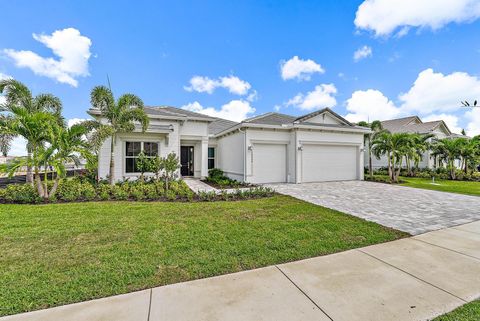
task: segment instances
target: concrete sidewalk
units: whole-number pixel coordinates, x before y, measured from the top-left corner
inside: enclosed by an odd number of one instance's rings
[[[118,321],[123,320],[163,320],[206,320],[273,320],[325,320],[344,321],[365,320],[372,321],[427,320],[451,310],[480,296],[480,221],[460,226],[427,233],[410,238],[320,257],[243,272],[177,284],[106,298],[1,318],[1,321],[12,320],[21,321],[61,320],[65,321],[82,320]]]

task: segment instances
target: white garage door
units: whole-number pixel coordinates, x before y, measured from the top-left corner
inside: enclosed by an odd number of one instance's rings
[[[304,145],[302,155],[302,182],[340,181],[341,180],[357,180],[357,147],[353,146],[329,145]]]
[[[252,171],[253,173],[252,182],[257,183],[269,183],[286,182],[286,144],[253,144],[253,164]]]

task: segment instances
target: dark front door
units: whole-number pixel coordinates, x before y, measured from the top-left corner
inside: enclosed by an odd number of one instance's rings
[[[180,159],[181,165],[181,175],[184,176],[193,176],[194,174],[194,147],[192,146],[181,146],[181,155]]]

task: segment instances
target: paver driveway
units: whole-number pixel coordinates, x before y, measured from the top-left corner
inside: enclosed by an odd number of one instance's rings
[[[363,218],[390,227],[416,235],[430,231],[467,223],[480,219],[480,197],[427,190],[361,181],[345,181],[341,182],[308,183],[298,184],[268,184],[278,192],[295,197],[309,202]]]

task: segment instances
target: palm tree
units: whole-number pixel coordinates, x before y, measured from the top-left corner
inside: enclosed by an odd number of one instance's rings
[[[10,106],[11,117],[0,119],[0,127],[2,131],[11,134],[19,135],[23,137],[28,141],[29,155],[26,157],[19,158],[8,165],[7,171],[11,175],[25,166],[35,171],[35,180],[37,184],[37,190],[40,196],[43,194],[43,188],[41,185],[39,169],[41,165],[41,159],[40,152],[44,147],[44,143],[52,137],[52,124],[57,125],[58,118],[49,113],[43,112],[30,112],[22,107]]]
[[[48,113],[55,116],[60,123],[61,117],[62,104],[60,99],[50,94],[40,94],[34,97],[29,89],[22,83],[13,79],[0,80],[0,91],[5,97],[6,102],[0,105],[0,112],[4,112],[10,116],[7,120],[11,121],[16,117],[17,112],[13,110],[23,109],[27,113],[34,114],[39,112]],[[19,135],[24,137],[27,142],[27,148],[28,158],[31,159],[33,151],[34,143],[28,138],[19,133],[13,132],[8,133],[14,136]],[[31,165],[27,166],[27,182],[34,184]]]
[[[407,172],[409,176],[413,176],[414,174],[412,170],[412,166],[411,161],[413,161],[415,170],[418,170],[419,164],[423,158],[423,154],[428,150],[430,145],[428,140],[435,136],[432,134],[425,134],[411,133],[410,136],[410,144],[408,148],[407,152],[405,156],[406,158],[406,162]]]
[[[0,152],[4,157],[8,156],[8,154],[11,148],[12,141],[14,137],[14,135],[7,133],[6,130],[0,132]],[[8,117],[5,115],[0,115],[0,120],[3,122],[8,121]]]
[[[371,178],[373,176],[372,155],[372,142],[376,137],[383,129],[381,122],[377,120],[376,120],[371,123],[368,123],[364,121],[359,122],[358,125],[361,126],[370,128],[371,132],[367,134],[364,135],[364,145],[368,145],[369,165],[369,174]]]
[[[478,154],[479,144],[478,139],[456,138],[458,139],[462,141],[462,142],[459,147],[459,156],[461,157],[462,163],[462,167],[466,175],[468,173],[469,163],[474,160]]]
[[[93,130],[92,141],[97,143],[97,147],[110,136],[110,149],[111,153],[110,158],[109,180],[111,185],[115,183],[114,168],[115,143],[118,133],[132,132],[135,128],[135,121],[141,124],[143,133],[147,129],[149,120],[143,108],[143,102],[138,96],[131,94],[123,94],[116,102],[111,90],[104,86],[96,86],[91,93],[91,100],[92,108],[101,111],[101,118],[105,119],[108,123],[103,123],[99,120],[88,121],[83,124]]]
[[[454,163],[456,159],[460,159],[461,153],[461,149],[464,144],[464,138],[445,138],[436,140],[432,146],[433,155],[438,158],[441,162],[445,162],[450,172],[450,178],[455,179],[456,177],[455,172],[455,168]]]
[[[372,143],[372,151],[374,155],[378,158],[386,154],[388,166],[388,171],[390,178],[393,182],[398,182],[398,179],[403,160],[408,151],[408,150],[411,145],[411,138],[410,134],[406,133],[391,133],[387,131],[380,132]]]

